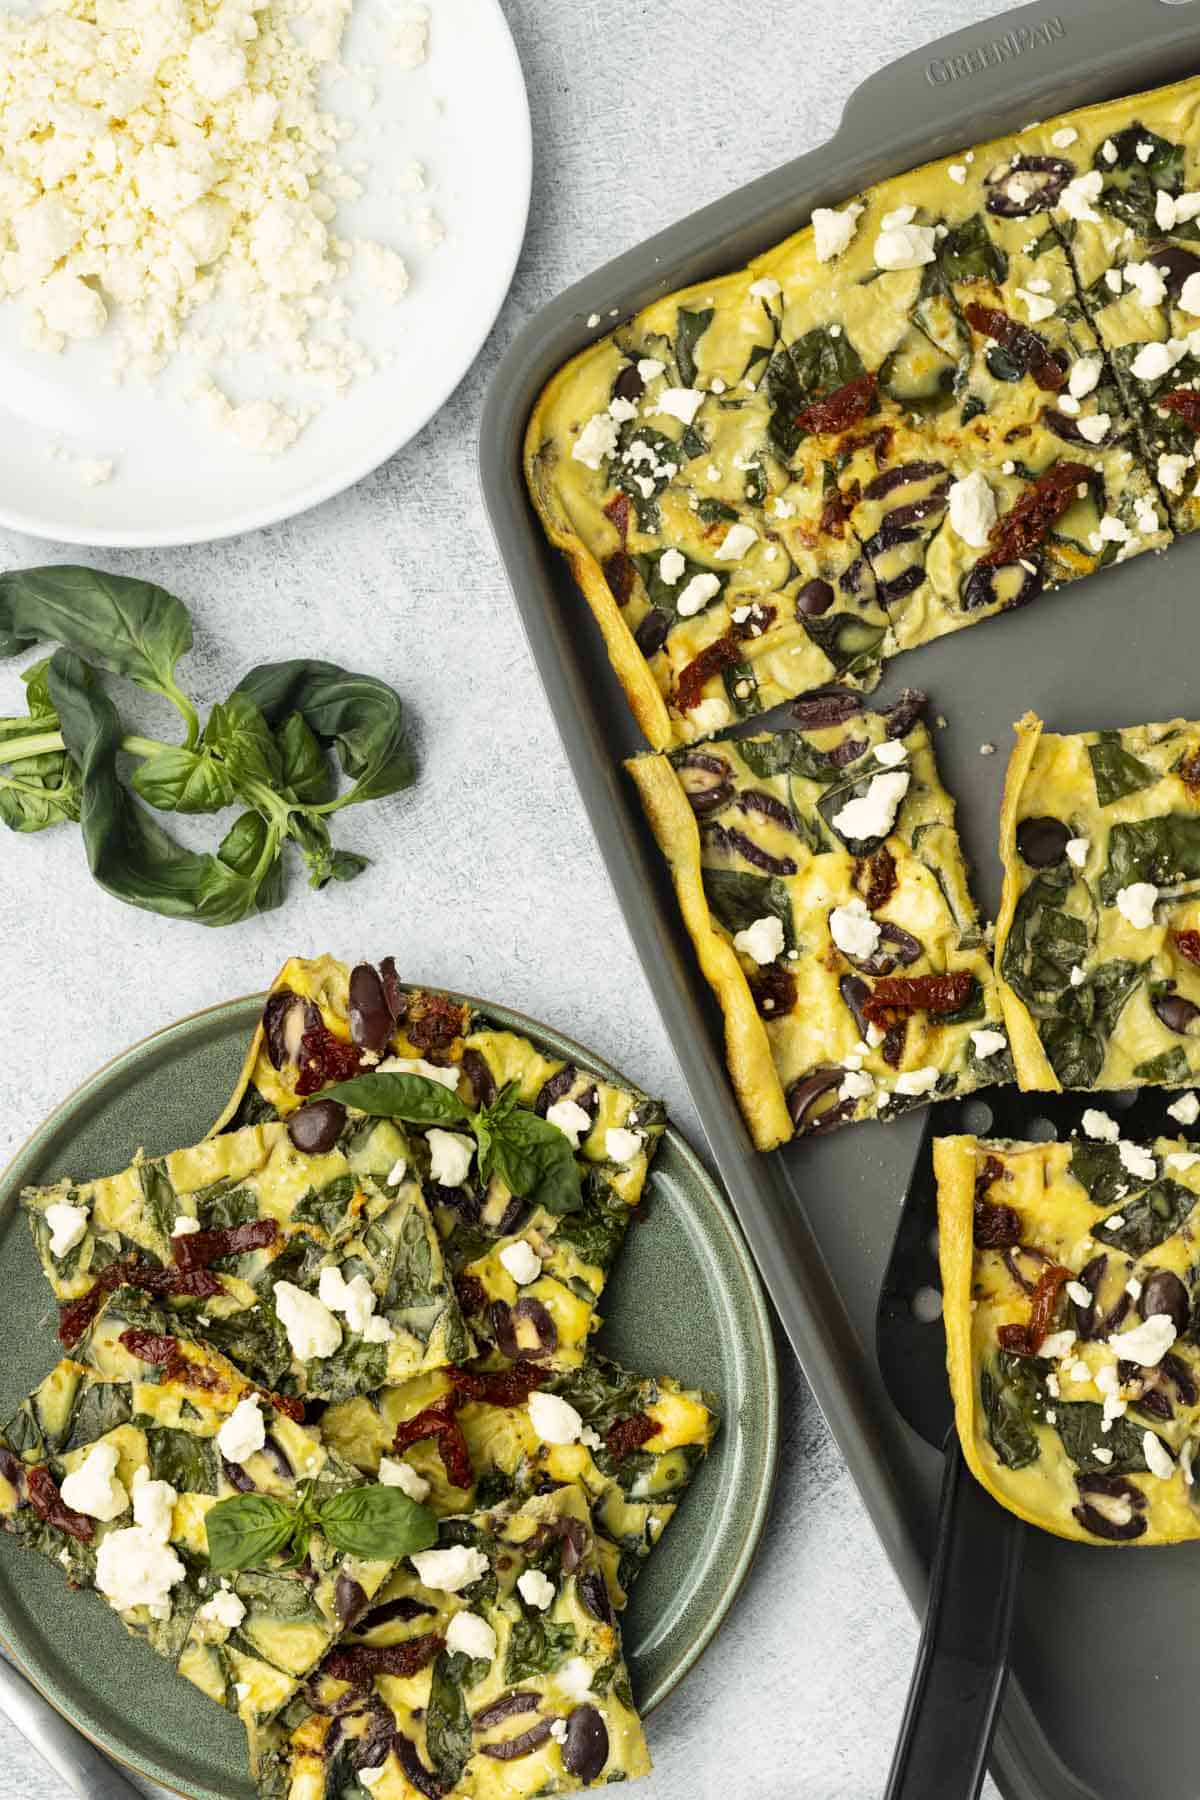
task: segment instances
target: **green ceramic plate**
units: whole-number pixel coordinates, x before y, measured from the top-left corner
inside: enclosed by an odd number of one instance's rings
[[[767,1310],[753,1265],[721,1191],[682,1138],[669,1128],[653,1166],[645,1222],[634,1226],[608,1292],[602,1346],[636,1369],[667,1372],[721,1396],[724,1425],[677,1518],[639,1581],[625,1619],[626,1649],[639,1702],[647,1713],[678,1684],[720,1628],[752,1561],[768,1511],[777,1453],[777,1374]],[[0,1407],[5,1418],[55,1361],[54,1312],[17,1199],[22,1186],[124,1167],[140,1143],[153,1155],[203,1137],[231,1091],[262,1002],[251,996],[201,1013],[134,1046],[93,1077],[37,1131],[0,1180]],[[246,1776],[241,1728],[125,1634],[97,1595],[71,1595],[53,1567],[0,1537],[0,1638],[44,1693],[83,1731],[142,1774],[199,1800],[248,1800],[253,1791]],[[476,1001],[490,1016],[599,1074],[614,1076],[611,1068],[557,1033],[499,1007]]]

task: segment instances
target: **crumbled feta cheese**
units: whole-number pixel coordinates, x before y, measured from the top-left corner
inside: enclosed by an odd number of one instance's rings
[[[936,1067],[928,1066],[899,1074],[895,1083],[895,1093],[907,1096],[919,1096],[931,1092],[937,1083],[939,1072]]]
[[[422,1584],[431,1589],[449,1592],[457,1592],[472,1584],[486,1574],[490,1566],[488,1556],[473,1546],[453,1545],[446,1548],[428,1550],[411,1554],[409,1558]]]
[[[1103,369],[1102,358],[1097,355],[1088,355],[1079,357],[1071,367],[1068,380],[1068,386],[1071,396],[1078,400],[1082,400],[1094,391],[1100,380]]]
[[[199,1220],[189,1215],[181,1214],[175,1218],[171,1232],[172,1239],[197,1233],[202,1229]]]
[[[1117,908],[1125,919],[1137,929],[1148,929],[1154,926],[1154,908],[1158,898],[1159,889],[1153,884],[1146,882],[1136,882],[1120,888],[1117,895]]]
[[[1100,222],[1094,207],[1094,203],[1099,197],[1103,188],[1103,176],[1099,171],[1093,170],[1070,181],[1063,190],[1058,201],[1058,207],[1071,219],[1090,222]]]
[[[1178,1173],[1185,1173],[1200,1161],[1200,1154],[1193,1152],[1172,1152],[1167,1155],[1165,1161],[1168,1168]]]
[[[986,1060],[1007,1048],[1007,1037],[1003,1032],[986,1028],[974,1030],[970,1033],[971,1041],[977,1058],[981,1061]]]
[[[556,1676],[559,1685],[569,1698],[577,1703],[581,1703],[587,1700],[591,1691],[592,1670],[586,1660],[580,1656],[576,1656],[564,1664]]]
[[[849,1067],[838,1089],[838,1099],[843,1100],[857,1100],[869,1096],[874,1090],[874,1078],[869,1074]]]
[[[863,900],[855,897],[843,905],[834,908],[829,915],[829,927],[831,936],[838,949],[848,956],[860,960],[870,959],[879,945],[880,927],[871,916]]]
[[[145,1606],[153,1619],[166,1619],[170,1613],[170,1590],[186,1577],[186,1569],[181,1560],[161,1537],[141,1526],[134,1526],[106,1534],[100,1543],[96,1559],[96,1586],[121,1613]]]
[[[243,1622],[247,1610],[243,1600],[224,1582],[217,1593],[198,1610],[197,1618],[200,1622],[217,1626],[227,1631],[234,1630]]]
[[[762,967],[775,961],[782,953],[786,941],[782,921],[775,915],[766,915],[756,920],[749,926],[736,933],[733,939],[734,949],[749,956]]]
[[[1158,380],[1165,376],[1174,365],[1174,358],[1167,343],[1153,342],[1143,346],[1130,364],[1131,372],[1138,380],[1148,382]]]
[[[288,1281],[276,1281],[273,1285],[274,1302],[277,1314],[286,1331],[291,1349],[298,1359],[304,1362],[333,1355],[343,1341],[341,1328],[333,1314],[319,1299]]]
[[[619,396],[614,396],[610,401],[608,409],[609,414],[618,424],[627,423],[638,416],[638,407],[636,403]]]
[[[1167,492],[1178,495],[1182,493],[1185,476],[1193,461],[1192,457],[1182,454],[1173,454],[1161,453],[1158,459],[1157,474],[1159,483]]]
[[[394,1335],[386,1320],[375,1318],[376,1296],[364,1274],[358,1273],[347,1283],[340,1268],[330,1266],[321,1271],[318,1288],[319,1300],[332,1311],[344,1315],[349,1331],[373,1341],[387,1341]],[[379,1337],[370,1329],[382,1325],[387,1328],[385,1337]]]
[[[689,716],[697,735],[706,736],[730,723],[732,715],[728,702],[718,696],[712,696],[689,710]]]
[[[1126,264],[1123,269],[1124,280],[1127,288],[1134,288],[1139,302],[1143,307],[1151,310],[1161,306],[1166,294],[1165,279],[1157,266],[1149,262],[1137,264]]]
[[[676,601],[676,610],[681,617],[690,617],[702,610],[721,590],[721,579],[714,574],[706,572],[692,577],[681,591]]]
[[[430,1491],[430,1483],[407,1463],[384,1455],[380,1458],[378,1478],[382,1485],[398,1488],[417,1504],[424,1502]]]
[[[1079,419],[1077,427],[1080,436],[1093,445],[1099,445],[1107,435],[1111,427],[1111,415],[1105,412],[1099,412],[1091,416]]]
[[[528,1415],[535,1431],[542,1441],[554,1445],[565,1445],[578,1441],[583,1430],[583,1420],[576,1408],[557,1395],[534,1390],[528,1400]]]
[[[359,1768],[356,1772],[358,1782],[370,1791],[374,1789],[382,1780],[387,1770],[387,1763],[382,1763],[372,1766]]]
[[[653,413],[674,417],[686,426],[691,425],[706,396],[702,390],[682,387],[667,387],[660,392],[654,405],[649,410]]]
[[[53,1202],[45,1210],[45,1221],[50,1230],[49,1250],[56,1259],[62,1258],[81,1241],[86,1232],[90,1209],[61,1202]]]
[[[1039,1355],[1050,1360],[1061,1360],[1070,1354],[1076,1340],[1076,1335],[1074,1331],[1067,1329],[1057,1333],[1046,1335],[1039,1349]]]
[[[592,1125],[591,1115],[574,1100],[564,1099],[555,1102],[548,1108],[545,1115],[547,1122],[557,1127],[569,1140],[573,1149],[577,1149],[580,1143],[590,1132]]]
[[[407,1172],[407,1159],[399,1156],[393,1164],[385,1180],[385,1185],[392,1187],[399,1185],[404,1179]]]
[[[1083,837],[1069,839],[1066,845],[1066,855],[1073,866],[1083,868],[1086,863],[1090,847],[1090,840]]]
[[[833,828],[843,837],[859,841],[885,837],[892,829],[898,809],[911,784],[908,772],[896,771],[872,777],[866,795],[848,801],[832,819]]]
[[[936,260],[936,239],[933,227],[905,223],[881,230],[874,244],[874,260],[879,270],[898,271],[918,268]]]
[[[609,1160],[622,1165],[627,1164],[640,1154],[644,1145],[644,1137],[642,1133],[622,1127],[609,1127],[605,1134],[605,1151]]]
[[[1184,311],[1192,315],[1200,315],[1200,271],[1188,276],[1184,282],[1179,296],[1178,305]]]
[[[948,164],[947,173],[950,179],[958,185],[965,184],[968,172],[966,166],[960,163]]]
[[[658,571],[660,579],[668,586],[675,586],[686,572],[686,559],[677,549],[671,548],[664,552],[659,560]]]
[[[542,1571],[534,1569],[526,1569],[519,1578],[516,1585],[523,1600],[529,1605],[540,1611],[546,1611],[552,1604],[556,1594],[555,1586]]]
[[[217,1446],[224,1458],[231,1463],[239,1465],[265,1446],[265,1422],[256,1398],[250,1396],[240,1400],[234,1410],[223,1423],[217,1435]]]
[[[462,1611],[454,1614],[445,1632],[446,1649],[451,1655],[461,1653],[474,1660],[485,1660],[490,1662],[495,1655],[497,1646],[497,1637],[493,1628],[479,1615],[470,1611]]]
[[[1093,1300],[1091,1290],[1078,1280],[1070,1280],[1065,1285],[1065,1291],[1068,1297],[1078,1306],[1085,1309],[1091,1307]]]
[[[1115,165],[1118,159],[1118,152],[1114,141],[1110,138],[1105,140],[1101,147],[1101,153],[1104,159],[1110,166]]]
[[[1200,1117],[1200,1097],[1192,1090],[1181,1096],[1166,1108],[1167,1114],[1177,1122],[1185,1126],[1194,1125]]]
[[[537,1280],[542,1272],[541,1260],[528,1242],[520,1239],[500,1249],[499,1261],[518,1286],[525,1286]]]
[[[907,757],[907,749],[902,740],[894,739],[884,741],[876,745],[873,752],[876,761],[889,768],[893,768],[904,762]]]
[[[661,359],[645,357],[638,360],[637,367],[638,373],[644,385],[647,385],[665,372],[665,364]]]
[[[170,1536],[173,1524],[174,1509],[178,1496],[176,1489],[167,1481],[153,1479],[145,1466],[139,1466],[134,1473],[131,1490],[134,1523],[166,1542]]]
[[[994,494],[984,475],[976,469],[966,477],[953,483],[949,491],[949,520],[952,528],[971,548],[986,549],[997,517],[997,507]]]
[[[1124,544],[1130,541],[1130,533],[1128,527],[1113,515],[1106,515],[1100,520],[1099,531],[1099,536],[1102,542],[1109,541]]]
[[[1087,978],[1085,972],[1081,966],[1076,965],[1071,968],[1069,979],[1071,988],[1076,988],[1083,985]]]
[[[109,1522],[125,1511],[130,1503],[129,1494],[116,1473],[119,1461],[119,1451],[111,1442],[102,1440],[93,1445],[78,1466],[65,1476],[61,1484],[61,1493],[64,1503],[74,1510],[103,1522]]]
[[[744,556],[757,539],[757,531],[751,526],[745,523],[738,523],[730,526],[725,536],[715,552],[717,559],[723,561],[734,561]]]
[[[855,204],[840,210],[821,208],[814,210],[812,217],[815,254],[819,262],[827,262],[843,253],[855,235],[862,208]]]
[[[618,422],[606,411],[593,415],[584,426],[572,448],[572,458],[597,472],[601,467],[602,462],[615,454],[618,440]]]
[[[1018,287],[1015,292],[1024,304],[1031,322],[1038,323],[1054,315],[1057,310],[1056,302],[1050,296],[1033,291],[1031,283],[1028,287]]]
[[[1074,127],[1066,126],[1057,130],[1051,134],[1050,142],[1055,148],[1062,149],[1068,148],[1077,141],[1078,133]]]
[[[1129,1173],[1137,1178],[1152,1181],[1157,1177],[1157,1164],[1153,1154],[1142,1146],[1133,1143],[1127,1140],[1121,1140],[1118,1145],[1118,1154],[1121,1165]]]
[[[781,285],[774,278],[764,277],[758,279],[751,283],[748,291],[751,297],[769,301],[779,296],[782,291]]]
[[[1178,1336],[1175,1325],[1167,1313],[1154,1313],[1144,1321],[1123,1333],[1109,1337],[1108,1342],[1120,1359],[1146,1367],[1156,1367]]]
[[[1105,283],[1111,293],[1120,295],[1123,286],[1120,271],[1113,268],[1105,271],[1104,277]]]
[[[449,1132],[433,1126],[426,1135],[431,1157],[431,1176],[434,1182],[447,1187],[460,1187],[467,1179],[475,1149],[474,1140],[464,1134]]]
[[[379,1063],[377,1072],[389,1072],[413,1074],[438,1083],[451,1091],[457,1090],[459,1082],[459,1071],[456,1066],[446,1067],[430,1063],[423,1059],[391,1056]]]
[[[1116,1143],[1120,1137],[1120,1130],[1116,1121],[1108,1114],[1097,1108],[1088,1108],[1083,1113],[1081,1122],[1084,1133],[1091,1139]]]

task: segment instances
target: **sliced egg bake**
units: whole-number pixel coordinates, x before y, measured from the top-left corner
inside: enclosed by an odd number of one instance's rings
[[[1200,1445],[1200,1351],[1197,1333],[1200,1269],[1195,1242],[1200,1201],[1200,1153],[1175,1140],[1159,1139],[1152,1146],[1126,1141],[1113,1118],[1094,1108],[1083,1116],[1084,1135],[1069,1142],[1023,1143],[956,1137],[935,1140],[940,1250],[948,1363],[960,1440],[971,1471],[997,1500],[1034,1526],[1090,1544],[1162,1544],[1200,1537],[1200,1498],[1192,1466]]]
[[[1029,714],[1017,726],[1017,743],[1007,772],[1001,827],[1004,890],[995,948],[1000,994],[1020,1085],[1028,1089],[1100,1088],[1189,1084],[1200,1074],[1200,725],[1184,721],[1067,735],[1049,733]]]
[[[303,1691],[272,1724],[251,1730],[251,1756],[262,1800],[335,1800],[363,1790],[377,1800],[411,1800],[414,1795],[450,1800],[512,1800],[622,1782],[648,1772],[650,1763],[596,1551],[586,1495],[569,1484],[521,1503],[442,1520],[437,1547],[409,1558]]]
[[[217,1135],[265,1118],[286,1118],[303,1133],[305,1119],[339,1103],[314,1098],[335,1084],[353,1081],[352,1109],[372,1104],[369,1077],[396,1075],[418,1078],[421,1117],[404,1124],[408,1153],[420,1175],[464,1316],[478,1344],[509,1360],[533,1360],[554,1368],[578,1367],[599,1321],[596,1305],[642,1191],[666,1118],[660,1103],[544,1052],[525,1036],[496,1028],[466,1000],[400,983],[393,960],[349,967],[327,957],[289,960],[274,982],[237,1088],[214,1131]],[[518,1180],[529,1159],[563,1157],[572,1152],[576,1174],[553,1190],[546,1179]],[[520,1142],[521,1155],[485,1158],[484,1140]],[[366,1131],[369,1120],[356,1119],[349,1129]],[[431,1122],[443,1112],[451,1130]]]
[[[913,1105],[1012,1076],[985,937],[970,894],[950,798],[941,784],[922,711],[925,696],[907,692],[891,712],[871,712],[852,690],[833,689],[796,705],[794,728],[633,759],[628,765],[655,836],[669,863],[681,909],[700,964],[724,1011],[727,1061],[748,1126],[759,1149],[856,1119],[896,1117]]]
[[[809,225],[741,270],[662,297],[588,346],[551,380],[532,413],[526,439],[526,482],[548,537],[565,555],[603,634],[613,666],[646,736],[659,751],[690,743],[829,681],[872,687],[886,658],[1169,541],[1195,523],[1200,403],[1191,390],[1200,367],[1200,81],[1072,112],[881,183],[838,208],[818,208]]]
[[[323,1121],[319,1134],[300,1132],[295,1121],[257,1124],[151,1160],[141,1156],[120,1174],[80,1184],[69,1180],[22,1194],[40,1259],[60,1304],[60,1339],[69,1350],[115,1285],[132,1284],[159,1297],[192,1328],[203,1315],[205,1340],[234,1359],[244,1371],[275,1389],[334,1400],[470,1356],[473,1349],[418,1180],[414,1150],[400,1128],[387,1120],[347,1120],[344,1115]]]

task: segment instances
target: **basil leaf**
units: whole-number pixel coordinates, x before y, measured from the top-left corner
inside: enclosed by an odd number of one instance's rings
[[[78,766],[82,784],[80,819],[89,866],[98,884],[115,897],[146,910],[214,926],[235,922],[279,905],[283,892],[255,870],[237,869],[221,858],[184,849],[136,805],[117,777],[116,760],[121,744],[121,725],[114,706],[100,686],[95,671],[70,651],[58,650],[50,663],[49,689],[57,711],[67,749]]]
[[[1070,1172],[1087,1190],[1090,1203],[1097,1207],[1107,1209],[1115,1205],[1122,1191],[1127,1191],[1130,1179],[1121,1162],[1118,1146],[1109,1142],[1079,1140],[1072,1145]]]
[[[282,782],[282,761],[279,749],[261,711],[245,693],[235,690],[228,700],[213,707],[204,733],[205,747],[219,751],[232,782],[240,790],[257,785],[277,790]]]
[[[190,617],[181,602],[153,583],[70,564],[13,571],[0,575],[0,656],[7,656],[38,641],[52,641],[112,673],[126,677],[147,690],[164,695],[194,724],[194,710],[175,684],[174,671],[179,658],[192,647]]]
[[[65,750],[51,749],[35,755],[19,754],[24,743],[59,730],[59,721],[50,702],[46,680],[48,664],[45,660],[32,665],[21,675],[26,687],[27,716],[0,717],[0,818],[12,831],[33,832],[79,819],[80,796],[78,772]],[[6,774],[4,759],[5,745],[16,760]]]
[[[326,1089],[323,1098],[338,1100],[373,1117],[395,1118],[409,1123],[435,1125],[469,1120],[474,1116],[458,1095],[438,1082],[417,1074],[382,1071],[355,1077]]]
[[[677,602],[694,577],[705,575],[715,576],[718,583],[717,590],[701,609],[701,614],[717,602],[723,594],[729,579],[729,572],[722,573],[684,555],[684,569],[675,584],[669,584],[661,577],[660,568],[663,552],[659,551],[653,554],[634,554],[631,558],[645,587],[651,604],[657,609],[669,614],[674,619],[679,618]]]
[[[295,1511],[282,1501],[267,1494],[247,1493],[218,1502],[205,1515],[210,1567],[214,1573],[228,1572],[260,1563],[286,1547],[292,1539],[298,1520]]]
[[[1046,1404],[1044,1378],[1048,1365],[1039,1359],[1020,1358],[1002,1350],[994,1363],[981,1369],[980,1394],[989,1442],[1001,1462],[1008,1468],[1019,1469],[1028,1466],[1040,1458],[1040,1445],[1034,1425],[1044,1419]]]
[[[288,817],[287,836],[299,847],[309,872],[309,886],[319,891],[331,880],[346,881],[352,879],[369,866],[369,859],[355,853],[335,849],[332,845],[328,828],[324,819],[304,812],[292,812]]]
[[[443,1652],[434,1664],[425,1719],[426,1745],[435,1770],[445,1790],[455,1787],[474,1748],[471,1720],[462,1688],[462,1681],[469,1667],[468,1658]]]
[[[823,616],[802,616],[800,622],[807,636],[825,655],[839,676],[859,676],[880,661],[887,626],[874,624],[850,612],[832,611]]]
[[[981,279],[1002,283],[1007,276],[1008,260],[1002,249],[991,239],[983,214],[977,213],[949,231],[937,247],[937,266],[947,282],[966,281]]]
[[[1103,808],[1128,795],[1156,784],[1161,778],[1160,773],[1125,750],[1117,732],[1105,732],[1087,748],[1099,803]]]
[[[401,699],[384,681],[321,661],[298,660],[256,667],[243,678],[236,691],[250,700],[273,729],[281,726],[298,712],[319,744],[335,749],[342,769],[355,785],[337,800],[337,808],[387,796],[413,784],[417,765],[407,742],[407,728]]]
[[[572,1624],[548,1621],[542,1613],[526,1613],[512,1624],[505,1663],[505,1682],[514,1685],[532,1676],[549,1674],[559,1667],[576,1646],[576,1634]]]
[[[321,745],[302,713],[296,712],[290,715],[276,734],[283,781],[299,801],[306,805],[321,804],[332,797],[334,790],[331,770]]]
[[[214,813],[230,805],[234,799],[234,787],[227,770],[206,748],[194,751],[181,747],[169,747],[149,758],[135,769],[132,779],[134,790],[151,805],[161,810],[195,814]]]
[[[1078,1468],[1086,1472],[1104,1472],[1112,1475],[1147,1471],[1142,1439],[1145,1427],[1125,1417],[1112,1420],[1107,1430],[1103,1428],[1103,1409],[1099,1403],[1084,1401],[1069,1402],[1055,1401],[1055,1424],[1069,1460]],[[1095,1452],[1098,1448],[1112,1453],[1107,1460],[1096,1457]]]
[[[695,386],[697,371],[695,351],[700,340],[711,325],[714,313],[712,308],[695,311],[679,308],[677,312],[677,320],[675,344],[675,359],[681,383],[684,387],[691,388]]]
[[[516,1197],[529,1197],[554,1214],[567,1214],[578,1210],[582,1202],[580,1173],[573,1150],[565,1134],[556,1126],[532,1111],[517,1107],[498,1120],[494,1115],[481,1121],[480,1146],[480,1169],[486,1180],[495,1172]]]
[[[1138,1080],[1149,1083],[1162,1083],[1178,1085],[1188,1082],[1190,1075],[1190,1066],[1187,1054],[1181,1046],[1176,1045],[1164,1052],[1135,1066],[1133,1074]]]
[[[704,868],[702,872],[703,888],[711,911],[733,936],[761,918],[771,916],[778,918],[783,928],[785,949],[795,948],[795,939],[791,896],[785,881],[779,877],[760,875],[745,872]]]
[[[1139,881],[1148,881],[1158,886],[1200,877],[1200,817],[1189,814],[1168,814],[1159,817],[1113,825],[1109,836],[1108,863],[1097,888],[1104,904],[1113,904],[1120,889]]]
[[[317,1505],[316,1515],[320,1530],[333,1547],[343,1553],[370,1560],[394,1560],[428,1548],[437,1542],[438,1528],[436,1517],[398,1488],[379,1484],[369,1484],[339,1492]]]

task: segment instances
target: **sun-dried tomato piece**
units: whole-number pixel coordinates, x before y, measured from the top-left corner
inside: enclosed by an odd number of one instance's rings
[[[306,1030],[301,1039],[295,1093],[302,1098],[316,1093],[325,1086],[352,1078],[360,1072],[362,1065],[358,1047],[337,1037],[323,1023]]]
[[[794,1009],[798,996],[798,987],[794,975],[783,964],[776,962],[760,969],[751,979],[750,985],[757,1012],[763,1017],[769,1020],[785,1017]]]
[[[282,1395],[276,1392],[255,1386],[251,1390],[254,1395],[296,1423],[304,1423],[306,1416],[305,1404],[299,1397]]]
[[[1034,1290],[1029,1320],[1025,1325],[1016,1323],[1000,1326],[998,1338],[1002,1348],[1020,1356],[1036,1356],[1046,1335],[1061,1289],[1071,1278],[1071,1270],[1056,1264],[1046,1269],[1040,1277]]]
[[[90,1543],[95,1531],[91,1520],[67,1506],[53,1477],[46,1465],[38,1465],[25,1471],[25,1483],[30,1503],[37,1514],[47,1523],[71,1536],[81,1543]]]
[[[1038,547],[1048,532],[1076,500],[1080,485],[1090,483],[1094,472],[1083,464],[1060,461],[1046,471],[1025,491],[1010,510],[998,519],[990,535],[991,548],[980,561],[980,567],[997,567],[1018,563]]]
[[[1200,392],[1184,388],[1173,390],[1157,397],[1155,405],[1175,414],[1193,431],[1200,434]]]
[[[410,997],[405,1029],[409,1041],[422,1052],[445,1051],[469,1028],[469,1007],[444,995],[417,989]]]
[[[858,861],[855,870],[855,886],[863,897],[868,910],[872,912],[886,904],[896,890],[897,878],[895,859],[884,845],[867,859]]]
[[[265,1218],[246,1221],[232,1226],[181,1235],[173,1239],[173,1254],[176,1265],[186,1271],[201,1269],[222,1257],[233,1256],[270,1245],[280,1235],[276,1220]]]
[[[86,1294],[62,1306],[59,1313],[58,1336],[64,1347],[73,1348],[93,1322],[106,1297],[126,1282],[131,1284],[139,1268],[136,1258],[128,1258],[108,1265],[98,1273],[95,1284]]]
[[[804,409],[793,421],[797,429],[813,433],[838,433],[849,429],[858,424],[873,410],[878,379],[876,374],[867,372]]]
[[[604,559],[602,568],[608,586],[619,606],[624,606],[628,601],[633,591],[636,568],[630,557],[623,551],[619,551]]]
[[[884,1038],[880,1047],[882,1057],[887,1066],[898,1069],[902,1060],[908,1031],[908,1015],[906,1014],[890,1021],[886,1026]]]
[[[548,1372],[532,1367],[523,1367],[487,1372],[471,1371],[451,1366],[446,1372],[464,1400],[476,1400],[503,1407],[512,1407],[525,1405],[531,1392],[541,1387],[548,1378]]]
[[[1187,961],[1200,965],[1200,930],[1186,929],[1172,933],[1177,952]]]
[[[835,490],[827,500],[818,521],[818,531],[840,541],[844,538],[846,525],[853,509],[861,497],[861,484],[856,480],[848,484],[846,490]]]
[[[605,505],[603,511],[618,531],[623,549],[627,544],[631,514],[631,502],[629,496],[623,492],[618,494]]]
[[[682,671],[677,682],[677,701],[680,711],[687,712],[700,703],[705,683],[714,675],[739,659],[738,639],[731,631],[707,645]]]
[[[973,1239],[977,1248],[1007,1248],[1015,1245],[1020,1241],[1021,1223],[1018,1213],[1011,1207],[990,1202],[976,1196],[973,1205]]]
[[[392,1446],[397,1452],[422,1439],[434,1438],[448,1479],[455,1487],[466,1489],[473,1485],[474,1475],[467,1444],[454,1415],[468,1396],[452,1390],[425,1409],[397,1426]]]
[[[1030,328],[998,309],[988,307],[979,302],[969,302],[965,308],[965,315],[972,327],[983,336],[991,338],[1004,347],[1025,372],[1032,376],[1037,386],[1044,391],[1057,391],[1065,386],[1067,377],[1061,365],[1056,361],[1046,340]]]
[[[437,1436],[438,1451],[448,1482],[457,1489],[466,1490],[474,1486],[475,1476],[468,1445],[460,1426],[452,1419]]]
[[[179,1343],[175,1336],[156,1333],[142,1327],[128,1327],[120,1334],[119,1341],[124,1348],[141,1360],[157,1366],[169,1366],[179,1357]]]
[[[614,1463],[619,1463],[660,1431],[660,1425],[645,1413],[638,1413],[618,1420],[611,1426],[605,1437],[606,1448]]]
[[[975,978],[969,971],[956,971],[946,974],[909,977],[895,976],[878,978],[870,995],[863,1004],[863,1011],[869,1023],[887,1025],[890,1013],[924,1011],[936,1014],[954,1012],[966,1002]]]
[[[335,1649],[326,1657],[322,1667],[322,1673],[352,1685],[366,1687],[380,1674],[404,1677],[413,1675],[436,1659],[445,1647],[445,1638],[435,1633],[428,1633],[400,1644],[389,1646],[343,1645]]]

